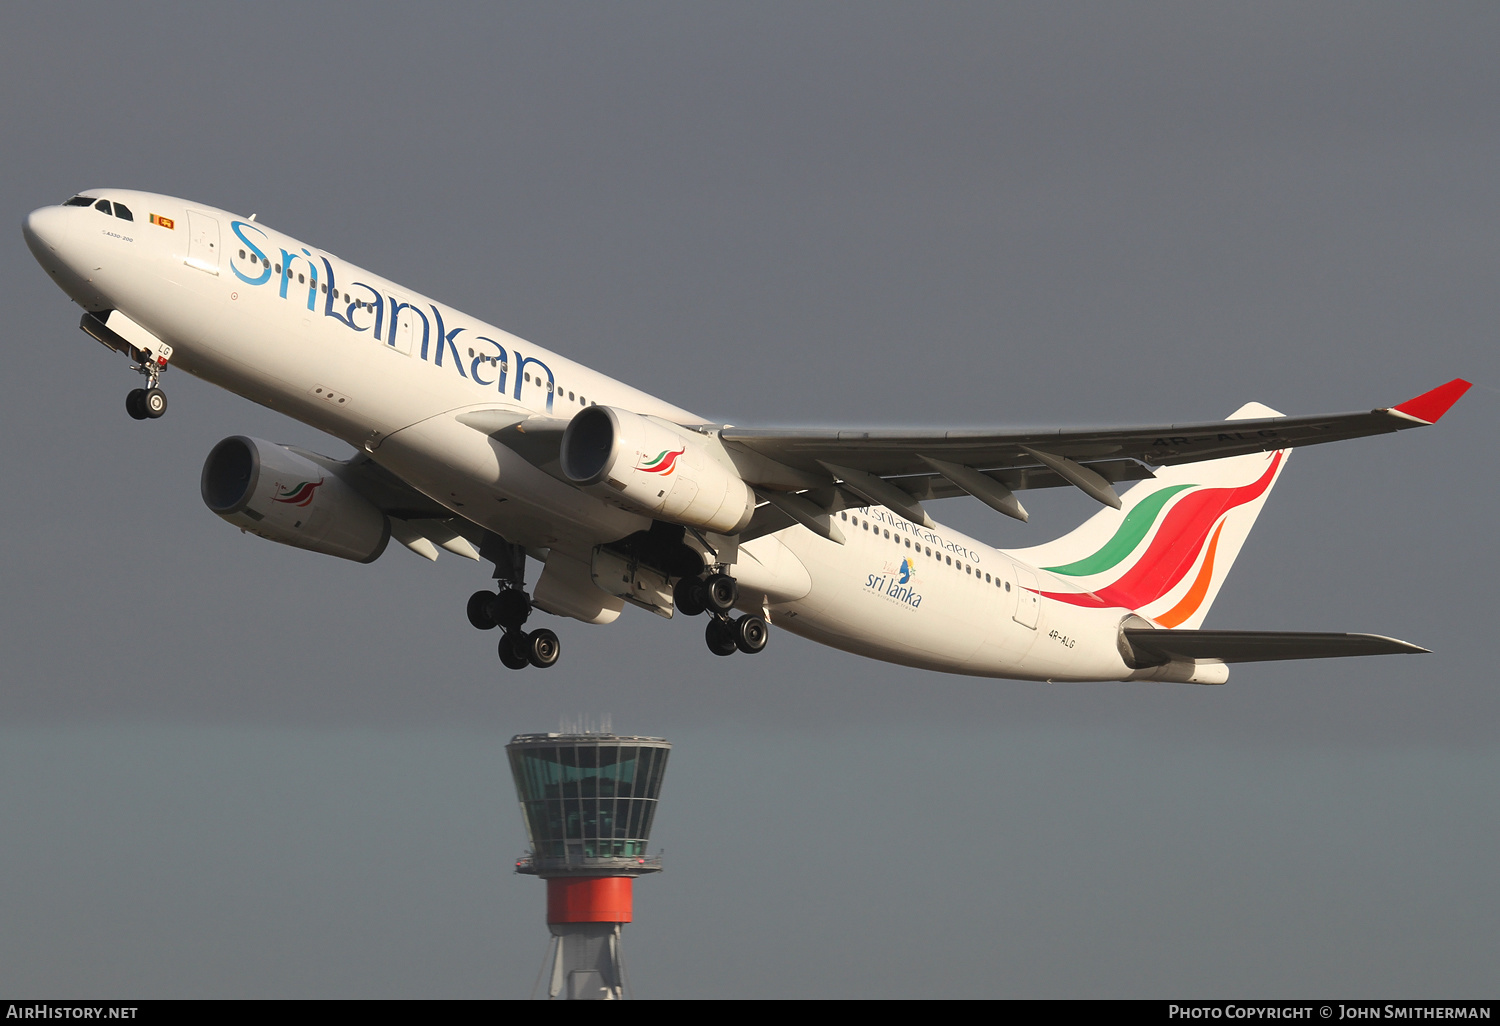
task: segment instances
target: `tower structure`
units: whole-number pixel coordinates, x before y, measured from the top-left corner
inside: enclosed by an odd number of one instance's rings
[[[662,870],[662,857],[648,855],[647,846],[671,745],[661,738],[583,732],[516,735],[506,747],[532,850],[516,862],[517,873],[539,876],[547,881],[547,919],[552,938],[548,997],[575,999],[620,999],[625,995],[620,928],[632,920],[632,890],[634,877]]]

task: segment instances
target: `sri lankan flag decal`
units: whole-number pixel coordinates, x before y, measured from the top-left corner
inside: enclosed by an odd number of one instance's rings
[[[173,219],[154,213],[150,213],[149,218],[151,223],[170,230],[175,229],[175,223]]]

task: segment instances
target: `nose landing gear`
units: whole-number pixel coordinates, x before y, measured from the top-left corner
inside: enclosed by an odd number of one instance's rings
[[[163,416],[167,409],[167,398],[158,385],[161,374],[167,369],[172,350],[170,346],[162,344],[158,353],[154,354],[143,351],[136,351],[138,356],[136,371],[147,378],[148,387],[133,389],[126,395],[126,412],[135,420],[157,419]]]
[[[147,389],[135,388],[127,394],[126,407],[128,414],[135,420],[155,419],[163,416],[167,408],[167,400],[163,390],[154,386]]]

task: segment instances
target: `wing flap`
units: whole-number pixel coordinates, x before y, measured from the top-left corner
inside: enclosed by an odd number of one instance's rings
[[[1422,654],[1430,650],[1396,639],[1372,634],[1264,631],[1161,629],[1127,627],[1122,630],[1123,637],[1144,666],[1157,665],[1174,661],[1209,660],[1231,663],[1396,654]]]

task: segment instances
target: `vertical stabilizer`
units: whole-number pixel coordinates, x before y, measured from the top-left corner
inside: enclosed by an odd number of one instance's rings
[[[1286,461],[1289,449],[1165,467],[1151,480],[1140,482],[1122,495],[1122,509],[1104,509],[1074,531],[1050,543],[1014,552],[1015,556],[1081,588],[1081,593],[1043,591],[1047,597],[1081,606],[1130,608],[1166,628],[1198,628],[1204,619]],[[1230,420],[1282,416],[1278,412],[1252,402],[1231,415]]]

